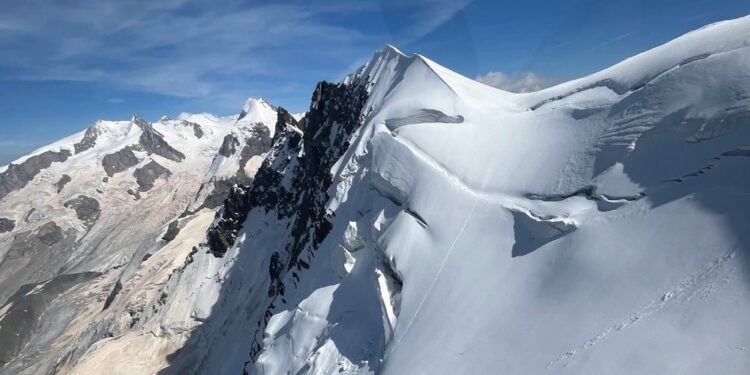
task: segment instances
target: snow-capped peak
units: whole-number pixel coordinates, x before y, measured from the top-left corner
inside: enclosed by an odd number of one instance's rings
[[[271,112],[274,112],[274,116],[277,109],[263,98],[255,98],[249,97],[246,101],[238,117],[238,121],[242,120],[249,121],[261,122],[268,119],[265,116]]]

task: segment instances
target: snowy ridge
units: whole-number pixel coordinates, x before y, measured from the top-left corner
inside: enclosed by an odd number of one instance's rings
[[[728,53],[750,46],[747,36],[750,31],[750,25],[747,20],[750,15],[739,19],[719,22],[705,26],[700,29],[690,32],[667,43],[629,58],[611,67],[586,77],[564,83],[536,92],[518,95],[533,108],[545,102],[574,93],[588,87],[603,86],[619,94],[638,89],[662,74],[678,67],[708,58],[712,55]]]
[[[50,154],[34,162],[46,166],[30,184],[0,200],[3,206],[31,193],[55,198],[42,212],[54,212],[0,235],[0,251],[17,236],[62,249],[57,243],[95,236],[114,203],[103,202],[101,216],[91,227],[85,198],[61,207],[51,189],[72,162],[96,153],[98,185],[105,153],[113,155],[109,183],[124,188],[138,182],[134,170],[152,165],[140,178],[154,185],[141,195],[136,216],[119,226],[160,228],[142,239],[128,260],[110,247],[87,252],[76,281],[41,278],[22,288],[0,311],[0,330],[23,319],[19,311],[54,291],[60,295],[46,309],[71,318],[52,356],[23,357],[44,360],[23,370],[30,374],[51,368],[64,373],[355,374],[496,374],[597,374],[748,373],[750,338],[748,282],[750,278],[749,194],[750,77],[750,16],[705,27],[592,75],[534,93],[511,94],[468,79],[420,55],[409,56],[389,45],[342,83],[319,83],[303,120],[261,100],[249,100],[241,114],[211,128],[214,116],[194,115],[152,124],[165,143],[185,155],[184,161],[164,149],[158,135],[149,134],[152,145],[142,145],[146,127],[125,124],[115,138],[129,141],[96,152],[105,142],[78,154]],[[232,185],[218,206],[208,204],[219,180]],[[67,216],[58,232],[44,222],[65,210]],[[97,241],[121,250],[127,242],[116,235]],[[23,362],[14,360],[0,371],[16,373]],[[22,224],[21,209],[0,207]],[[83,188],[69,181],[61,190],[79,193]],[[254,157],[262,161],[255,170],[241,166]],[[49,348],[33,335],[26,340],[37,348]],[[247,151],[266,141],[269,148],[259,154]],[[133,202],[133,196],[122,193],[118,201]],[[209,134],[200,139],[191,123]],[[83,301],[77,308],[60,301]],[[201,170],[189,179],[181,174]]]
[[[750,337],[736,326],[745,324],[748,237],[738,226],[748,215],[737,207],[747,203],[748,176],[743,155],[747,137],[748,57],[747,17],[706,28],[589,77],[532,94],[511,94],[478,84],[420,56],[409,57],[389,46],[344,82],[368,90],[360,127],[350,135],[348,148],[330,169],[333,176],[325,204],[331,228],[320,244],[302,252],[303,267],[294,262],[267,299],[268,278],[247,275],[275,273],[289,238],[286,219],[277,223],[275,211],[251,210],[235,247],[227,255],[232,259],[227,281],[236,287],[224,287],[210,318],[191,353],[203,352],[200,368],[225,373],[257,373],[495,373],[499,362],[508,373],[701,373],[721,368],[724,373],[743,373],[750,365],[741,349]],[[288,158],[290,165],[307,163],[305,154]],[[218,334],[217,327],[231,327],[229,337]],[[709,360],[694,355],[709,350]]]

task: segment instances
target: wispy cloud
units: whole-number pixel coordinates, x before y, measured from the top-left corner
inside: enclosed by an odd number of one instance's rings
[[[449,21],[471,4],[475,0],[419,0],[406,2],[397,0],[385,0],[381,2],[384,9],[396,10],[400,10],[410,15],[410,21],[408,26],[398,31],[397,35],[395,36],[399,43],[406,44],[416,41],[434,31],[444,24]]]
[[[609,45],[626,38],[631,36],[635,34],[635,32],[628,32],[621,34],[609,39],[604,41],[597,46],[602,47]]]
[[[172,0],[149,2],[130,0],[77,0],[62,2],[54,0],[32,0],[21,2],[3,2],[0,7],[0,49],[13,52],[0,54],[0,65],[14,73],[1,79],[29,80],[68,80],[100,82],[120,88],[190,98],[208,97],[221,98],[248,91],[247,85],[265,77],[283,83],[283,79],[299,62],[299,56],[309,57],[311,69],[315,69],[315,62],[338,54],[344,57],[355,55],[356,45],[369,37],[357,31],[326,22],[324,14],[346,11],[367,11],[366,7],[354,3],[336,5],[326,1],[307,4],[298,1],[248,5],[238,2],[217,3],[203,0]],[[315,49],[321,45],[327,45],[326,49]]]
[[[521,93],[537,91],[554,85],[561,81],[554,77],[539,74],[531,72],[526,72],[510,76],[501,72],[490,72],[486,74],[475,77],[478,82],[507,91]]]

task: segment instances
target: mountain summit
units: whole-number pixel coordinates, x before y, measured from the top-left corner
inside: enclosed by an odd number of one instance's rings
[[[457,374],[745,373],[750,369],[749,276],[750,236],[747,231],[750,182],[750,17],[709,25],[592,75],[533,93],[516,94],[489,87],[460,75],[421,55],[410,56],[389,45],[341,83],[319,82],[304,117],[259,100],[249,100],[240,115],[222,120],[202,115],[148,124],[141,120],[102,123],[17,161],[0,173],[0,288],[8,302],[0,308],[1,372],[8,373],[313,374]]]

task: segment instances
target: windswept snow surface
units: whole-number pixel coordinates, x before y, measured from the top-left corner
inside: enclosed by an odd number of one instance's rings
[[[360,128],[353,135],[349,149],[332,168],[333,182],[327,204],[332,229],[316,251],[305,256],[310,268],[287,274],[286,293],[267,299],[269,259],[287,243],[287,224],[258,208],[250,212],[241,239],[227,255],[227,278],[207,325],[195,341],[196,369],[211,373],[304,374],[353,373],[410,374],[604,374],[746,374],[750,369],[749,235],[750,177],[747,150],[750,136],[750,17],[705,27],[590,76],[531,94],[514,94],[494,89],[459,75],[422,56],[408,56],[389,46],[345,82],[350,85],[365,85],[369,93]],[[253,334],[261,340],[258,355],[249,356]]]

